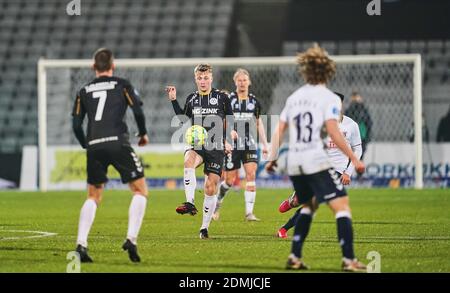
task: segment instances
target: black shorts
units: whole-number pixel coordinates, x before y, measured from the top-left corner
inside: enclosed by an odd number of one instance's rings
[[[346,196],[347,193],[342,183],[341,184],[340,174],[332,168],[314,174],[306,175],[290,176],[292,182],[298,199],[299,204],[304,204],[310,201],[315,196],[318,203],[328,202],[336,198]]]
[[[201,150],[193,149],[189,149],[195,151],[196,153],[202,157],[204,165],[204,174],[214,173],[215,174],[219,176],[221,176],[223,167],[224,159],[225,154],[223,150],[211,150],[199,149]]]
[[[232,155],[227,155],[225,158],[225,169],[226,171],[230,171],[240,169],[241,165],[241,161],[243,165],[244,164],[251,162],[259,163],[258,162],[258,158],[256,150],[233,150],[231,154]]]
[[[116,170],[120,173],[122,183],[126,183],[144,177],[144,169],[140,160],[134,152],[131,146],[115,144],[106,148],[92,149],[87,151],[87,182],[93,185],[105,183],[108,181],[107,174],[108,165],[113,165]]]

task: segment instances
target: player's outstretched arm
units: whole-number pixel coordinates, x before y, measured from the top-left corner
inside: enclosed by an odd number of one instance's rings
[[[168,85],[167,87],[166,85],[165,91],[166,91],[168,95],[168,99],[171,101],[174,111],[176,115],[180,115],[184,114],[184,112],[181,108],[177,100],[176,95],[176,87],[174,86]]]
[[[325,124],[327,132],[331,138],[332,140],[343,153],[347,156],[348,156],[351,161],[355,167],[355,168],[359,173],[363,173],[365,169],[364,165],[356,156],[347,144],[345,140],[338,127],[338,122],[334,119],[330,119],[325,122]]]

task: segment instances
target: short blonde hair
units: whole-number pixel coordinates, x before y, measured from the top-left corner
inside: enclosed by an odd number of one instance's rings
[[[236,81],[236,80],[238,76],[238,75],[242,74],[247,76],[249,80],[250,86],[251,84],[251,80],[249,72],[245,69],[241,68],[238,68],[234,74],[233,76],[233,80]]]
[[[211,65],[206,63],[201,63],[203,64],[198,64],[194,69],[194,74],[196,74],[198,72],[207,72],[212,73],[212,67]]]
[[[317,44],[313,44],[315,45],[304,52],[297,54],[297,62],[299,66],[299,72],[307,83],[314,85],[324,83],[328,83],[332,79],[336,72],[336,65],[334,61],[329,57],[327,52]]]

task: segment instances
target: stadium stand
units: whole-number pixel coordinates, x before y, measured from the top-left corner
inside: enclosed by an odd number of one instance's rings
[[[101,46],[110,47],[115,53],[117,58],[157,58],[180,57],[224,57],[226,44],[235,1],[193,1],[173,0],[169,1],[155,0],[146,1],[142,0],[110,1],[112,0],[83,1],[82,16],[68,17],[66,13],[66,1],[50,0],[29,1],[23,0],[0,0],[0,87],[0,152],[19,152],[24,144],[37,144],[37,114],[36,67],[39,57],[61,59],[91,58],[94,50]],[[49,119],[64,126],[53,135],[70,135],[67,118],[68,107],[56,104],[49,108]],[[154,88],[148,83],[150,88],[143,90],[156,101],[147,102],[146,105],[157,105],[156,97],[160,97],[159,89]],[[153,121],[161,122],[158,116],[150,115]],[[167,141],[167,137],[157,138],[152,141]],[[213,46],[208,46],[211,40],[215,40]],[[60,89],[52,89],[64,93],[68,92]],[[183,79],[181,83],[190,86]],[[161,123],[167,123],[167,119],[163,119]],[[159,115],[168,114],[163,111]]]
[[[227,44],[231,34],[237,1],[164,0],[133,0],[115,1],[111,0],[83,1],[82,16],[69,17],[65,14],[67,1],[49,0],[28,1],[24,0],[2,0],[0,4],[0,96],[0,152],[20,152],[24,144],[37,144],[37,117],[36,64],[39,57],[61,59],[91,58],[95,49],[101,46],[111,47],[118,58],[222,57],[226,55]],[[370,40],[338,41],[332,40],[319,42],[332,54],[376,54],[421,53],[423,58],[424,78],[424,108],[427,116],[433,116],[433,109],[437,109],[448,100],[448,88],[450,69],[450,40]],[[193,89],[191,70],[180,69],[178,73],[169,77],[162,72],[158,75],[147,76],[137,85],[146,99],[143,110],[160,109],[147,116],[152,142],[168,143],[170,134],[154,131],[162,126],[165,130],[170,122],[171,108],[162,97],[161,86],[167,83],[177,83],[181,97]],[[62,126],[49,132],[49,142],[73,143],[68,116],[71,105],[66,102],[60,104],[56,99],[48,109],[48,119]],[[85,71],[69,76],[49,74],[52,84],[61,84],[49,90],[52,95],[70,95],[90,77]],[[312,41],[284,41],[279,55],[290,56],[311,46]],[[291,87],[278,86],[269,90],[269,96],[288,96]],[[372,82],[371,72],[365,72],[358,82],[362,85]],[[66,87],[67,79],[80,83]],[[383,80],[388,85],[392,81],[387,74]],[[292,75],[291,83],[296,84],[295,71]],[[429,125],[432,130],[437,122],[430,121]]]

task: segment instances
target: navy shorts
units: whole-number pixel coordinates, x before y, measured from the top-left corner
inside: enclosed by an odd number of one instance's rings
[[[289,176],[293,183],[299,204],[304,204],[310,201],[315,196],[318,203],[328,202],[336,198],[346,196],[347,193],[340,179],[341,174],[337,172],[333,168],[309,175]]]

